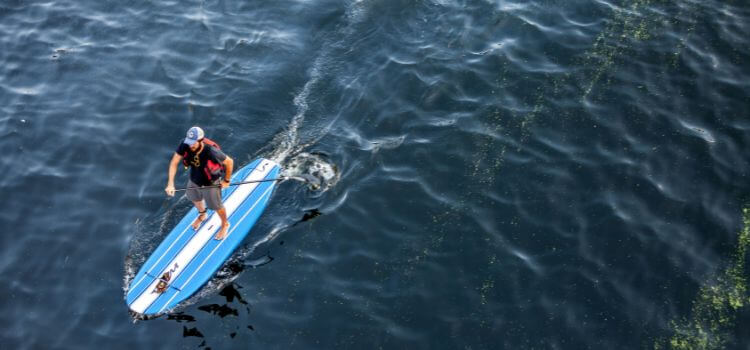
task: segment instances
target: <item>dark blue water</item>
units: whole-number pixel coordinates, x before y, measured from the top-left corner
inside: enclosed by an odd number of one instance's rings
[[[45,1],[5,0],[0,4],[0,131],[3,207],[0,211],[0,347],[11,349],[149,348],[476,349],[750,349],[750,299],[747,262],[750,155],[750,5],[745,1],[511,1],[389,0],[331,1]],[[190,206],[185,198],[167,199],[165,193],[167,163],[187,128],[198,124],[241,166],[262,155],[280,161],[288,174],[311,173],[326,182],[320,190],[289,181],[280,185],[263,217],[227,267],[201,293],[170,315],[134,323],[123,300],[131,275]]]

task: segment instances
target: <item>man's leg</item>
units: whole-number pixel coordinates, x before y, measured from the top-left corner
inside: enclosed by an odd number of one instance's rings
[[[188,180],[186,195],[189,200],[194,204],[199,213],[198,217],[194,221],[191,225],[194,230],[199,230],[201,223],[207,218],[206,211],[206,205],[201,192],[197,187],[192,181]]]
[[[214,239],[219,240],[224,239],[227,234],[229,226],[226,210],[222,202],[221,192],[221,188],[208,188],[210,189],[205,189],[204,196],[206,203],[208,207],[216,212],[221,220],[221,226],[220,228],[214,237]]]
[[[193,203],[197,210],[198,210],[199,214],[198,216],[191,225],[194,230],[198,230],[199,229],[202,222],[206,220],[206,209],[205,204],[203,200],[199,200],[201,201],[194,201]]]
[[[221,225],[222,225],[220,229],[217,233],[214,238],[218,240],[224,239],[226,236],[229,225],[227,218],[226,211],[226,210],[223,206],[222,208],[216,211],[216,212],[219,216],[221,220]]]

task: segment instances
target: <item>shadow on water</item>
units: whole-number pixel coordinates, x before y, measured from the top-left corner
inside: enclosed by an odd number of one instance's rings
[[[182,312],[178,312],[180,313],[171,314],[167,316],[167,320],[173,320],[179,323],[185,322],[187,323],[196,321],[195,317],[188,315],[187,315]]]
[[[210,324],[215,324],[217,320],[216,318],[221,319],[228,317],[239,318],[243,315],[248,317],[251,312],[250,304],[244,299],[239,291],[242,287],[235,283],[230,283],[217,294],[225,298],[225,303],[221,304],[216,303],[208,304],[197,307],[196,309],[204,312],[209,315],[208,319],[201,320]],[[203,339],[197,348],[203,348],[210,349],[208,342],[207,337],[196,323],[200,323],[196,317],[182,312],[178,312],[167,315],[167,320],[182,324],[187,322],[191,327],[184,325],[181,330],[183,338],[199,338]],[[241,332],[239,324],[234,327],[228,334],[230,339],[235,339]],[[255,329],[253,325],[249,324],[244,329],[245,332],[253,332]]]

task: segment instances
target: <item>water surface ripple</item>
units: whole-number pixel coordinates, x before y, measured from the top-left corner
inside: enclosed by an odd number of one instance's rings
[[[750,5],[741,1],[629,1],[349,0],[245,2],[217,1],[6,1],[0,5],[0,145],[9,152],[0,161],[5,173],[0,182],[7,203],[0,212],[0,321],[2,346],[14,349],[147,348],[348,348],[599,349],[668,348],[707,341],[711,348],[750,349],[750,315],[743,235],[743,208],[748,207],[750,59]],[[164,197],[167,162],[188,126],[199,124],[242,166],[261,155],[281,161],[287,174],[307,172],[326,180],[320,191],[291,182],[281,183],[263,217],[227,266],[211,284],[172,315],[133,323],[124,301],[123,286],[190,205],[186,199]]]

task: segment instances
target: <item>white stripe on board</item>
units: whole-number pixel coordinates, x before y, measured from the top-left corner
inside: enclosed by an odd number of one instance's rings
[[[161,294],[153,292],[161,277],[167,270],[172,271],[172,282],[176,279],[188,264],[213,237],[220,227],[221,221],[217,213],[214,212],[201,228],[163,270],[159,272],[146,290],[139,295],[130,306],[131,310],[142,314]],[[229,218],[260,183],[250,183],[252,184],[242,185],[229,196],[224,203],[225,209]],[[244,181],[263,180],[273,168],[274,170],[273,162],[269,160],[264,160],[258,165]]]

